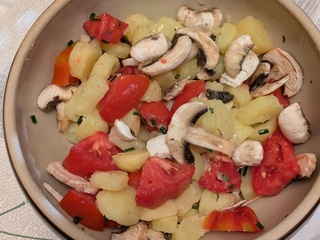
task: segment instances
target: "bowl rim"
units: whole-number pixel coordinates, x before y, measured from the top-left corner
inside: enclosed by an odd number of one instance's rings
[[[45,219],[44,223],[49,223],[53,230],[57,230],[61,234],[67,238],[71,237],[75,239],[95,239],[89,236],[86,236],[73,224],[56,209],[52,207],[52,205],[34,181],[26,165],[21,149],[15,147],[20,146],[18,134],[16,128],[16,114],[13,102],[16,102],[17,92],[17,88],[25,60],[34,43],[51,19],[64,7],[73,0],[56,0],[51,3],[39,17],[32,26],[22,41],[14,58],[10,69],[5,89],[3,105],[3,124],[5,143],[12,168],[19,183],[21,188],[30,201],[32,205],[41,216]],[[257,239],[279,239],[287,237],[295,231],[312,213],[320,203],[320,189],[315,186],[320,186],[320,174],[310,190],[315,194],[312,195],[308,194],[292,213],[268,232]],[[276,0],[301,24],[314,43],[320,55],[320,33],[316,26],[304,12],[293,1],[281,0]],[[292,221],[295,219],[301,219],[298,221]],[[289,229],[284,232],[283,229]]]

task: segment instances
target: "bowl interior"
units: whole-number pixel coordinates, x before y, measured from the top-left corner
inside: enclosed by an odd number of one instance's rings
[[[82,25],[92,12],[99,13],[106,12],[122,20],[127,16],[134,13],[142,13],[155,20],[162,16],[169,16],[174,17],[179,6],[186,4],[192,7],[200,8],[198,1],[186,0],[168,0],[164,1],[154,0],[141,0],[129,1],[125,0],[91,1],[81,0],[71,1],[57,0],[40,18],[28,34],[22,45],[15,59],[9,78],[5,99],[4,117],[5,131],[9,153],[17,175],[26,191],[39,210],[55,227],[61,230],[70,237],[78,239],[89,239],[89,236],[99,239],[105,239],[109,232],[99,233],[88,230],[83,230],[68,220],[56,201],[43,187],[44,182],[48,183],[63,195],[69,189],[46,173],[47,164],[52,161],[62,161],[67,154],[71,145],[65,140],[63,135],[57,131],[55,113],[44,113],[37,108],[36,101],[38,95],[50,83],[53,73],[53,66],[55,57],[66,45],[69,40],[77,40],[83,32]],[[314,152],[320,157],[320,126],[317,121],[320,117],[320,102],[317,98],[320,87],[320,82],[316,81],[320,75],[320,55],[315,45],[319,45],[319,32],[316,33],[318,37],[317,41],[311,38],[303,26],[294,15],[297,8],[292,2],[278,1],[230,0],[218,0],[212,1],[206,0],[204,7],[217,7],[230,16],[232,23],[246,16],[251,15],[263,21],[273,38],[275,46],[285,49],[293,55],[301,65],[305,78],[302,91],[291,100],[301,102],[305,114],[311,124],[312,138],[306,143],[295,148],[297,153],[308,152]],[[216,233],[207,234],[203,239],[208,239],[214,236],[218,239],[255,239],[259,237],[270,239],[276,239],[284,236],[301,222],[314,207],[320,196],[320,189],[314,186],[319,183],[319,163],[316,170],[310,179],[298,181],[291,184],[280,194],[274,197],[261,199],[250,205],[257,213],[265,228],[262,234]],[[37,124],[33,124],[30,118],[33,114],[37,117]],[[290,6],[290,11],[282,5]],[[302,17],[302,21],[308,21],[306,17]],[[315,26],[311,31],[316,31]]]

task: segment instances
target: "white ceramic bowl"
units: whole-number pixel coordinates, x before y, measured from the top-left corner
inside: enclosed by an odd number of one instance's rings
[[[4,116],[5,134],[9,154],[18,178],[36,208],[48,221],[52,225],[67,237],[75,239],[107,239],[109,232],[99,233],[88,230],[83,230],[80,226],[73,224],[61,209],[56,200],[43,188],[43,183],[47,182],[64,195],[68,188],[46,173],[47,164],[51,161],[61,160],[67,155],[70,145],[56,129],[55,113],[43,113],[37,108],[36,99],[41,90],[50,83],[53,72],[54,59],[70,39],[77,40],[83,31],[82,24],[92,12],[98,13],[107,12],[116,17],[123,19],[127,16],[134,13],[143,13],[153,19],[157,19],[161,16],[174,16],[178,7],[185,3],[193,7],[200,8],[196,0],[137,0],[133,1],[123,0],[110,0],[106,1],[96,0],[56,0],[39,18],[24,39],[13,62],[8,81],[5,95]],[[320,102],[318,98],[320,89],[320,53],[320,33],[311,22],[292,1],[282,0],[257,1],[253,0],[207,0],[205,6],[215,6],[231,16],[233,22],[248,15],[252,15],[260,19],[267,24],[267,28],[274,40],[275,45],[289,51],[300,63],[304,72],[305,80],[302,91],[292,99],[301,103],[307,117],[311,124],[312,137],[307,143],[296,147],[296,152],[314,152],[320,157],[320,110]],[[319,163],[313,175],[310,179],[293,182],[277,196],[268,198],[263,198],[250,205],[256,212],[266,229],[260,234],[228,233],[211,233],[206,235],[204,239],[209,239],[215,235],[215,239],[276,239],[283,238],[289,234],[301,224],[319,203],[320,191],[320,168]],[[34,125],[30,119],[30,115],[36,115],[38,123]],[[287,41],[283,43],[283,35]]]

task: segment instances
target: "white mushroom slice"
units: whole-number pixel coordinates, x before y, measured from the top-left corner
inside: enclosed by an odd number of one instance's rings
[[[185,60],[188,56],[190,53],[192,47],[192,43],[191,39],[187,36],[179,36],[175,44],[173,44],[173,47],[167,51],[164,55],[154,62],[142,65],[141,70],[146,74],[152,76],[157,75],[161,73],[167,72],[175,68],[185,61]]]
[[[116,132],[120,139],[125,140],[123,141],[128,141],[135,140],[136,138],[132,133],[132,131],[129,126],[128,126],[122,121],[118,119],[116,119],[114,123],[114,128],[116,131]]]
[[[169,101],[175,98],[184,88],[189,82],[190,81],[188,77],[177,82],[169,88],[163,93],[163,99],[167,101]]]
[[[49,85],[42,91],[38,97],[37,102],[38,107],[42,110],[45,111],[52,107],[55,107],[58,103],[63,102],[64,102],[70,99],[76,89],[74,86],[62,87],[55,85]]]
[[[215,73],[213,70],[208,70],[204,68],[199,68],[201,69],[197,72],[196,77],[199,79],[203,80],[207,80],[212,79]]]
[[[254,90],[250,92],[251,97],[254,98],[261,96],[264,96],[269,94],[273,92],[277,89],[284,85],[289,79],[290,78],[289,75],[287,75],[282,78],[278,80],[271,83],[266,83],[260,87],[259,87]]]
[[[213,70],[214,68],[217,64],[220,56],[219,49],[215,42],[206,34],[194,28],[178,28],[176,32],[177,34],[181,34],[189,36],[191,38],[199,44],[205,55],[206,59],[206,61],[203,67],[209,70]]]
[[[300,166],[300,172],[298,178],[307,178],[311,177],[311,176],[314,171],[316,167],[317,159],[316,155],[313,153],[301,153],[303,154],[299,154],[296,156],[298,165]]]
[[[198,56],[199,52],[199,47],[197,43],[192,43],[192,47],[190,52],[187,58],[186,58],[184,62],[186,62]]]
[[[194,159],[192,154],[188,147],[189,143],[209,149],[221,152],[230,156],[232,156],[235,149],[235,145],[233,142],[229,141],[207,132],[203,129],[192,125],[201,115],[207,111],[207,107],[206,104],[199,102],[189,102],[179,107],[173,115],[170,123],[168,128],[167,137],[167,143],[169,147],[170,151],[172,155],[178,162],[182,163],[186,162],[188,163],[192,163]]]
[[[233,160],[236,166],[256,166],[260,164],[263,158],[263,149],[262,144],[258,141],[250,140],[246,140],[237,146],[232,156],[232,160]]]
[[[248,80],[249,90],[252,91],[253,91],[259,87],[266,83],[265,80],[268,76],[272,67],[272,65],[270,62],[266,61],[261,61],[257,67],[250,80]]]
[[[62,200],[63,196],[58,192],[50,185],[44,182],[44,184],[43,184],[45,189],[59,202]]]
[[[310,129],[310,125],[308,121],[305,117],[300,104],[298,103],[293,103],[281,111],[278,118],[278,123],[281,130],[285,137],[291,142],[295,144],[298,144],[306,142],[311,136]]]
[[[66,133],[68,129],[70,123],[69,119],[65,116],[64,111],[65,106],[65,102],[61,102],[56,106],[57,116],[58,126],[58,130],[63,133]]]
[[[206,33],[210,34],[216,29],[221,26],[221,25],[223,21],[223,16],[222,12],[218,9],[214,8],[205,8],[200,10],[196,10],[188,7],[187,6],[183,6],[178,9],[176,16],[176,19],[182,24],[186,27],[190,27],[195,28]]]
[[[130,56],[139,62],[143,62],[156,59],[158,58],[167,52],[170,47],[171,43],[167,37],[162,33],[158,33],[142,39],[132,46],[130,52]]]
[[[285,86],[284,94],[290,97],[294,95],[299,92],[302,87],[303,83],[303,74],[301,68],[295,59],[287,52],[279,48],[274,48],[269,51],[263,56],[263,60],[271,62],[273,66],[268,77],[266,81],[272,78],[275,80],[277,80],[288,74],[290,78],[289,79]]]
[[[241,70],[235,77],[231,77],[227,72],[224,72],[220,77],[220,83],[223,83],[233,87],[237,87],[239,86],[250,77],[255,70],[259,63],[259,60],[256,54],[251,51],[250,50],[244,59],[241,66]]]
[[[47,167],[47,172],[54,176],[56,179],[73,188],[80,192],[82,192],[90,194],[95,194],[97,193],[99,189],[93,186],[89,181],[84,178],[71,173],[63,166],[61,162],[51,162]]]
[[[139,63],[136,59],[132,58],[125,58],[127,59],[123,59],[121,62],[123,66],[138,66],[140,62]]]
[[[250,35],[242,35],[238,37],[230,44],[230,45],[225,54],[224,63],[226,71],[227,74],[231,77],[235,78],[240,72],[242,68],[242,63],[250,50],[253,48],[253,43],[251,39]]]
[[[167,136],[165,135],[160,135],[158,136],[157,136],[148,140],[146,144],[146,147],[150,154],[150,156],[157,156],[161,158],[171,158],[172,156],[169,147],[167,143]]]

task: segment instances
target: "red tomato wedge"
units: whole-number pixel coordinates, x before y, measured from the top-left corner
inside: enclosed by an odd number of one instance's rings
[[[79,192],[71,188],[58,204],[67,212],[68,216],[69,215],[73,218],[75,223],[80,223],[90,229],[98,231],[103,231],[105,225],[105,221],[104,217],[100,212],[95,203],[96,199],[94,195]]]
[[[149,102],[143,102],[140,107],[140,114],[142,121],[146,126],[148,128],[151,130],[156,130],[161,128],[162,126],[166,131],[167,129],[172,117],[171,113],[166,106],[164,102],[160,101],[156,102],[152,102],[148,103]]]
[[[280,104],[285,107],[290,105],[290,102],[288,97],[284,95],[283,96],[282,90],[283,89],[279,88],[277,89],[273,92],[271,94],[277,97]]]
[[[192,98],[197,97],[201,94],[201,93],[206,91],[206,85],[204,81],[203,80],[199,80],[197,81],[191,82],[187,84],[180,94],[176,97],[172,106],[171,111],[172,114],[182,105],[190,101]]]
[[[129,185],[136,189],[137,189],[140,183],[140,181],[142,173],[142,169],[140,169],[134,172],[128,172],[128,178],[129,176],[128,185]]]
[[[118,43],[123,36],[125,30],[128,26],[129,25],[112,16],[108,14],[104,13],[91,19],[85,22],[83,26],[84,28],[90,36],[100,41],[114,44]]]
[[[71,76],[69,64],[69,57],[72,50],[75,44],[73,44],[69,47],[66,47],[63,51],[59,53],[55,60],[54,67],[54,74],[51,83],[63,87],[69,85],[78,81],[78,79]]]
[[[119,73],[119,74],[124,75],[143,75],[143,72],[139,70],[139,68],[135,66],[124,66],[120,68]]]
[[[259,222],[258,218],[255,213],[252,209],[246,206],[241,206],[233,210],[212,211],[206,218],[203,224],[203,228],[207,230],[235,232],[235,231],[246,232],[261,232],[264,226]]]
[[[272,196],[276,195],[286,187],[300,172],[300,168],[297,162],[292,143],[287,140],[279,129],[275,130],[263,143],[264,154],[262,162],[257,167],[253,167],[252,186],[255,193],[260,195],[267,196]]]
[[[149,77],[142,75],[121,75],[113,80],[108,91],[100,102],[99,105],[99,112],[101,117],[107,122],[112,123],[117,119],[122,117],[134,107],[135,107],[142,97],[148,88],[150,83]]]
[[[206,189],[216,192],[231,192],[240,187],[242,181],[241,176],[237,170],[237,168],[232,160],[228,156],[222,155],[216,155],[211,158],[212,162],[210,167],[202,174],[199,180],[199,185]]]
[[[137,190],[136,197],[136,201],[137,205],[142,207],[149,208],[153,209],[158,207],[168,200],[178,197],[188,186],[194,173],[195,169],[194,165],[174,163],[162,158],[154,157],[150,157],[146,162],[142,169],[142,173],[139,186]]]
[[[101,132],[96,132],[96,133],[84,139],[72,146],[68,155],[64,161],[63,164],[68,171],[79,176],[84,177],[89,177],[96,171],[101,171],[116,170],[117,166],[112,162],[112,155],[119,153],[120,151],[115,145],[108,140],[108,134]]]

